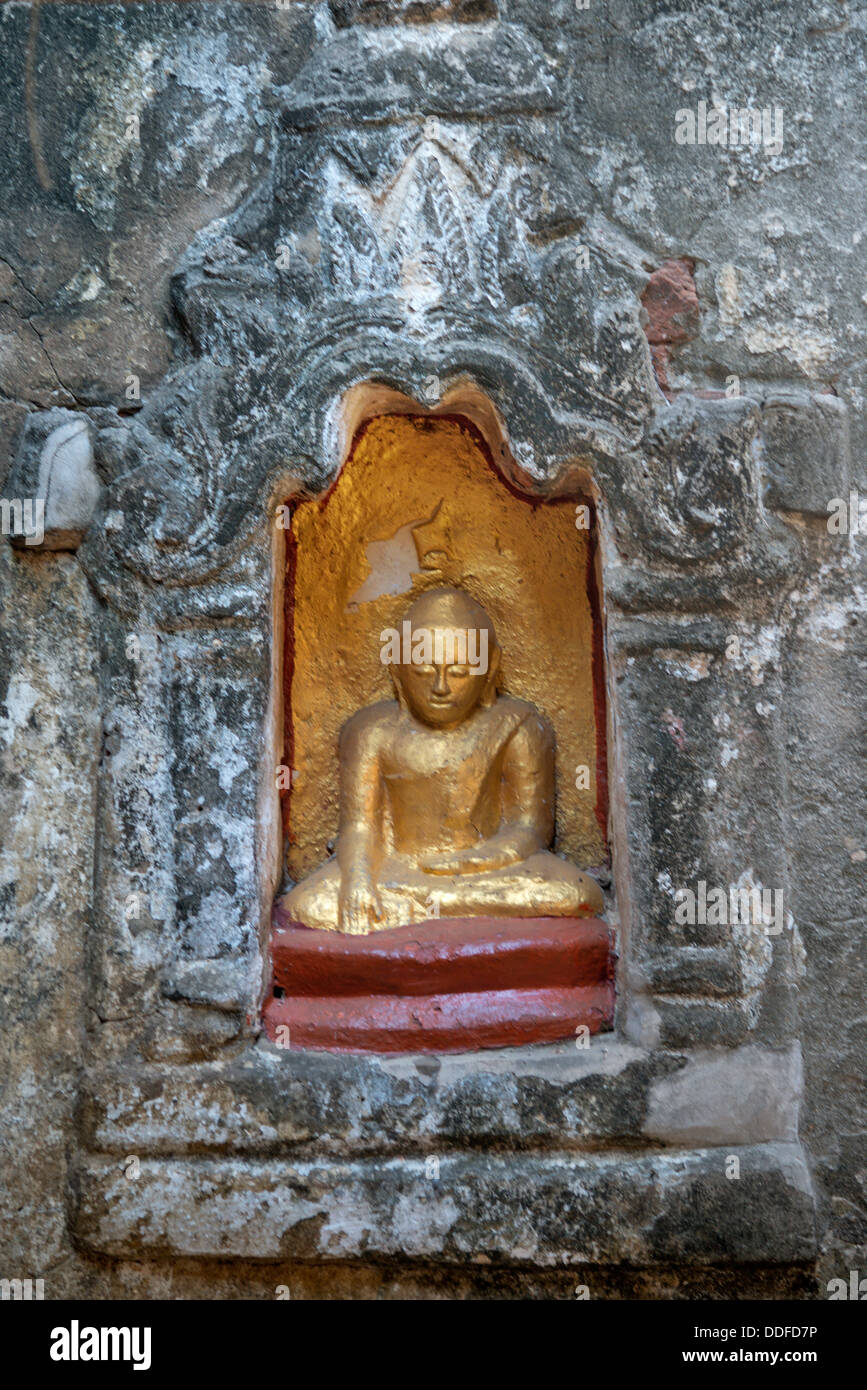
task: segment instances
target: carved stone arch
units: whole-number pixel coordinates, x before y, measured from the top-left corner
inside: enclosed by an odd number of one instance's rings
[[[125,524],[117,529],[94,527],[81,555],[97,585],[118,567],[140,572],[148,580],[178,586],[208,582],[233,560],[250,539],[267,507],[277,499],[287,477],[304,478],[304,487],[325,488],[338,468],[335,433],[343,397],[366,381],[375,381],[418,402],[422,411],[454,389],[476,389],[508,423],[509,465],[530,487],[542,492],[554,485],[576,455],[587,458],[603,473],[630,451],[630,441],[619,431],[618,422],[557,411],[531,357],[520,358],[511,344],[488,336],[451,335],[431,344],[416,344],[359,326],[356,331],[307,349],[290,367],[277,343],[271,349],[272,368],[263,373],[271,409],[263,410],[250,393],[244,395],[225,368],[203,362],[166,383],[150,409],[129,428],[108,427],[97,440],[97,457],[112,457],[117,474],[104,499],[103,515],[122,514]],[[200,515],[188,504],[190,489],[172,481],[181,467],[197,478]],[[219,413],[215,427],[206,432],[202,419]],[[234,417],[225,409],[225,396],[238,408]]]

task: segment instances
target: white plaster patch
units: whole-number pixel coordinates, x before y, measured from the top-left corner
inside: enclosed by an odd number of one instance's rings
[[[739,287],[736,267],[732,263],[728,262],[721,267],[716,277],[716,287],[720,321],[725,327],[733,327],[740,323],[742,316],[739,299]]]
[[[63,288],[66,295],[80,302],[94,301],[105,288],[105,283],[97,272],[91,268],[79,270]]]
[[[461,1214],[453,1198],[445,1192],[437,1192],[437,1182],[419,1175],[410,1191],[399,1196],[395,1204],[390,1223],[396,1252],[409,1247],[424,1255],[432,1255],[441,1252],[450,1233],[458,1224]],[[429,1194],[422,1188],[421,1183],[428,1183],[430,1190]]]
[[[767,973],[773,960],[773,934],[778,936],[781,928],[774,915],[777,897],[772,889],[771,913],[760,913],[758,922],[750,912],[745,922],[740,914],[738,920],[731,922],[732,938],[739,960],[746,999],[747,1014],[750,1027],[754,1027],[757,1022],[762,991]],[[732,902],[732,895],[743,892],[759,894],[759,902],[764,889],[751,866],[733,883],[729,883],[729,901]],[[790,911],[786,914],[785,929],[791,933],[793,940],[797,931],[792,915]],[[797,940],[803,957],[803,944],[798,933]]]
[[[821,602],[809,611],[804,621],[802,630],[808,638],[837,652],[846,651],[853,618],[860,618],[867,610],[867,591],[856,585],[847,597],[848,601]]]
[[[737,634],[738,640],[737,649],[733,650],[730,644],[726,649],[726,658],[736,670],[745,671],[754,687],[763,684],[767,668],[774,668],[778,666],[780,658],[781,631],[777,625],[767,625],[749,632]]]
[[[93,450],[88,423],[84,418],[78,417],[52,430],[45,441],[40,456],[38,487],[38,495],[46,499],[45,516],[45,530],[84,531],[89,523],[100,496],[101,485],[93,463]]]
[[[408,592],[412,589],[413,575],[420,572],[419,560],[413,537],[413,530],[424,523],[427,518],[420,518],[401,527],[390,538],[370,542],[366,548],[366,557],[370,566],[370,573],[361,586],[351,594],[347,603],[347,611],[355,611],[361,604],[370,602],[385,595],[395,595]]]
[[[657,874],[657,886],[660,891],[674,898],[676,893],[669,871],[665,870]]]
[[[15,674],[10,681],[5,702],[8,715],[0,717],[0,736],[7,745],[11,744],[17,731],[24,727],[39,699],[39,692],[21,674]]]
[[[699,681],[707,678],[710,673],[710,655],[704,652],[688,655],[687,653],[661,650],[657,653],[664,665],[667,672],[675,677],[691,682]]]
[[[668,1143],[722,1145],[745,1144],[796,1139],[799,1105],[803,1082],[800,1049],[796,1045],[783,1052],[751,1045],[732,1050],[695,1052],[681,1071],[652,1083],[644,1133]]]
[[[214,731],[218,737],[219,745],[209,759],[208,765],[216,770],[221,788],[224,792],[230,792],[235,778],[247,770],[248,759],[243,756],[238,747],[238,740],[233,731],[222,725]]]
[[[202,896],[196,916],[188,918],[185,931],[185,942],[198,958],[207,960],[216,958],[220,947],[224,944],[226,923],[233,923],[238,910],[231,896],[221,887]]]
[[[744,335],[745,346],[750,353],[760,355],[781,352],[792,361],[809,377],[818,377],[831,359],[834,349],[833,339],[828,335],[807,331],[785,324],[770,324],[760,323],[751,327]]]

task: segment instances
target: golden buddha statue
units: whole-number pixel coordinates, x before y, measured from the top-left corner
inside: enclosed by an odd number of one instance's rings
[[[346,722],[340,736],[340,815],[336,855],[293,888],[278,904],[286,917],[307,927],[365,934],[430,918],[594,916],[603,910],[603,894],[594,880],[548,850],[554,834],[555,740],[551,724],[532,703],[496,692],[500,654],[491,620],[484,608],[459,588],[442,588],[425,592],[408,609],[400,634],[382,634],[397,698],[363,708]]]

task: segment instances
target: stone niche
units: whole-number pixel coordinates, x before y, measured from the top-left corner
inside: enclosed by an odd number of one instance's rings
[[[338,833],[341,728],[351,717],[383,700],[397,711],[389,663],[383,663],[383,633],[401,633],[403,614],[420,595],[451,587],[481,603],[493,621],[499,653],[497,708],[512,696],[529,703],[549,722],[555,739],[554,831],[546,864],[559,873],[561,862],[599,870],[608,883],[606,716],[604,658],[593,502],[507,482],[493,460],[507,457],[506,439],[481,398],[477,414],[497,435],[489,442],[469,417],[448,413],[448,403],[426,414],[410,413],[411,403],[360,426],[337,480],[323,496],[289,506],[284,604],[284,763],[281,784],[288,873],[297,882],[328,860]],[[491,909],[462,920],[438,907],[437,889],[444,880],[427,875],[427,908],[409,899],[392,925],[426,924],[404,944],[403,937],[357,939],[281,928],[292,914],[284,898],[275,917],[273,998],[264,1009],[268,1037],[288,1043],[407,1051],[574,1037],[579,1027],[609,1028],[613,1011],[611,936],[604,925],[565,914],[558,920],[531,894],[510,906],[507,875]],[[407,948],[414,962],[428,959],[427,981],[414,977],[403,994],[400,972]],[[423,800],[438,795],[431,775],[416,793]],[[370,973],[366,994],[358,985],[357,970]],[[427,735],[415,724],[413,747]],[[477,971],[493,972],[482,989]],[[353,979],[341,978],[341,960]]]
[[[796,530],[778,513],[800,473],[790,443],[813,434],[820,407],[806,394],[787,405],[786,441],[759,399],[662,398],[640,321],[640,284],[615,252],[618,230],[580,206],[543,161],[544,123],[561,119],[559,76],[524,28],[496,19],[456,25],[446,62],[421,25],[339,27],[280,95],[282,134],[270,180],[231,217],[204,231],[189,248],[172,286],[185,354],[134,418],[93,411],[87,420],[101,493],[79,555],[101,604],[102,756],[98,802],[94,915],[87,945],[93,1018],[69,1211],[77,1243],[102,1257],[458,1269],[757,1265],[788,1272],[815,1257],[815,1196],[798,1131],[801,1076],[796,1003],[801,954],[795,925],[674,927],[676,888],[748,880],[785,889],[787,794],[778,664],[764,661],[766,612],[802,581],[805,561]],[[390,615],[410,576],[464,560],[460,494],[481,487],[487,527],[532,539],[542,516],[552,536],[549,581],[574,590],[560,605],[572,653],[556,650],[544,677],[572,669],[548,710],[560,737],[560,844],[586,866],[610,871],[605,918],[618,940],[615,1030],[590,1040],[446,1055],[336,1055],[275,1045],[261,1031],[274,897],[282,887],[284,843],[275,769],[297,771],[289,802],[289,864],[294,872],[324,856],[335,827],[333,737],[345,706],[369,702],[383,677],[353,636],[366,604]],[[508,678],[530,695],[551,646],[545,610],[534,633],[519,631],[529,606],[495,575],[488,595],[507,634]],[[46,428],[24,437],[18,475],[36,474]],[[323,519],[336,514],[363,544],[334,552]],[[326,675],[319,638],[338,629],[347,659]],[[424,473],[436,450],[455,475],[453,494]],[[417,477],[407,478],[393,452],[404,437],[417,449]],[[479,585],[498,548],[488,534],[472,558]],[[825,411],[830,449],[845,453],[844,420]],[[574,526],[577,499],[588,497],[596,522],[585,536]],[[295,593],[294,651],[284,641],[283,598]],[[283,742],[286,670],[290,677],[290,751]],[[579,764],[590,765],[591,790],[573,790]],[[375,510],[361,477],[376,462]],[[137,1154],[141,1176],[129,1182],[123,1161]],[[593,626],[593,575],[605,624]],[[571,579],[556,541],[568,532]],[[287,536],[296,569],[286,585]],[[303,604],[315,592],[324,622]]]
[[[380,658],[382,629],[399,629],[403,610],[414,595],[438,585],[461,585],[490,610],[505,657],[501,687],[533,702],[551,718],[557,738],[557,847],[584,868],[607,865],[607,773],[603,642],[590,497],[558,497],[547,502],[535,487],[523,493],[497,473],[491,448],[471,419],[439,409],[436,413],[377,415],[360,428],[338,478],[322,498],[297,503],[289,526],[285,604],[286,669],[284,748],[292,776],[283,798],[289,874],[297,880],[323,861],[337,832],[338,738],[342,723],[364,705],[393,696],[388,670]],[[499,458],[507,451],[503,438],[493,441]]]

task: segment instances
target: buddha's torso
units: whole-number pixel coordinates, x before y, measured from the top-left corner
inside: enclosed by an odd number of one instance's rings
[[[423,727],[402,711],[395,716],[394,722],[380,746],[380,771],[384,785],[390,848],[413,857],[429,852],[465,849],[496,833],[501,826],[503,765],[510,740],[532,708],[523,702],[501,695],[490,708],[477,710],[467,722],[447,732]]]

